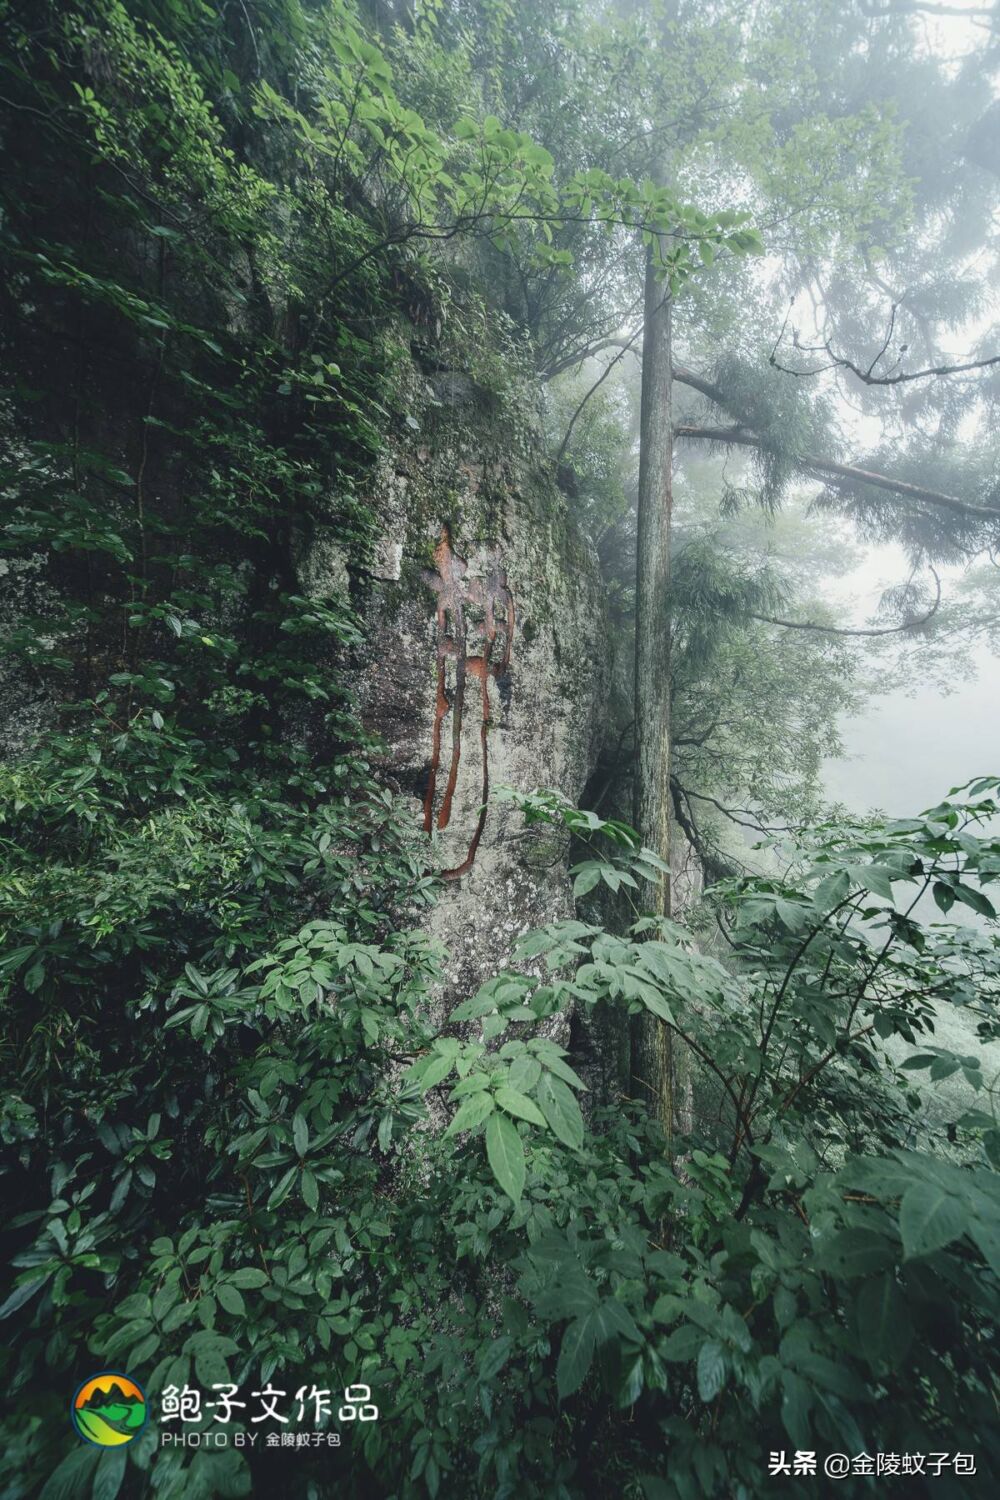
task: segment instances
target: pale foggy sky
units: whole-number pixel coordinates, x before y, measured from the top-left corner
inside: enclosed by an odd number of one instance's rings
[[[842,722],[845,758],[827,761],[824,777],[829,796],[859,813],[875,808],[896,817],[911,814],[939,802],[950,789],[983,774],[1000,774],[1000,660],[986,649],[972,650],[977,676],[944,695],[935,688],[912,690],[912,681],[869,702],[862,713]],[[860,566],[846,577],[832,582],[829,589],[851,621],[861,624],[873,616],[882,588],[904,581],[909,571],[902,548],[890,546],[868,549]],[[924,45],[941,58],[960,60],[982,45],[983,33],[976,17],[924,14],[916,24]],[[951,0],[955,10],[973,10],[981,0]],[[940,570],[945,591],[961,570]]]
[[[981,775],[1000,774],[1000,662],[989,653],[981,653],[978,678],[946,696],[933,689],[922,689],[910,697],[903,688],[871,702],[862,715],[846,720],[842,727],[846,758],[827,761],[824,778],[829,796],[859,813],[878,808],[892,816],[907,816],[939,802],[950,789]]]
[[[846,755],[826,762],[823,776],[830,798],[859,813],[877,809],[896,817],[918,812],[941,800],[950,789],[979,776],[1000,772],[1000,659],[982,646],[969,651],[977,673],[971,681],[958,681],[948,694],[933,686],[915,689],[917,678],[906,670],[904,646],[899,688],[871,698],[860,714],[843,719],[841,726]],[[904,551],[896,543],[865,549],[858,565],[840,578],[828,580],[824,591],[837,605],[839,619],[846,625],[861,626],[873,619],[883,589],[904,582],[911,571]],[[945,598],[963,571],[961,567],[939,568]]]
[[[1000,774],[1000,659],[981,646],[969,652],[977,673],[971,681],[959,681],[948,694],[935,687],[914,688],[916,678],[905,671],[905,659],[898,689],[872,698],[859,715],[846,718],[841,727],[847,756],[826,762],[824,778],[829,796],[859,813],[878,808],[893,816],[909,815],[939,802],[950,789],[981,775]],[[830,580],[825,591],[837,604],[843,622],[861,625],[873,617],[883,588],[904,581],[910,571],[903,549],[894,544],[866,549],[859,566],[840,579]],[[961,568],[941,568],[944,596],[961,574]]]

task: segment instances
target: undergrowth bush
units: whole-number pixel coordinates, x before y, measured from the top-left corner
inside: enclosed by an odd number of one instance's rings
[[[640,917],[624,935],[569,920],[529,933],[518,950],[529,971],[498,975],[434,1029],[428,997],[440,954],[371,903],[372,884],[402,893],[415,874],[388,799],[364,798],[339,833],[365,831],[362,859],[329,858],[338,919],[315,917],[256,961],[185,963],[161,1005],[152,985],[124,1005],[113,1026],[96,1003],[29,1037],[40,1066],[9,1084],[6,1124],[16,1196],[36,1202],[11,1223],[18,1283],[1,1312],[20,1329],[10,1388],[33,1412],[9,1437],[22,1477],[45,1469],[67,1361],[84,1344],[96,1363],[140,1373],[151,1392],[275,1389],[308,1401],[312,1386],[368,1385],[382,1415],[332,1463],[305,1449],[293,1458],[303,1494],[482,1494],[699,1496],[768,1494],[769,1451],[974,1454],[981,1483],[998,1471],[995,1395],[1000,1129],[990,1107],[956,1120],[950,1157],[921,1128],[913,1073],[961,1071],[989,1099],[978,1060],[932,1046],[934,1005],[971,1006],[985,1038],[995,1035],[996,940],[913,914],[921,892],[986,913],[1000,843],[975,831],[996,814],[996,782],[905,824],[824,829],[787,879],[732,882],[713,897],[731,945],[725,964],[699,951],[677,924]],[[582,1084],[563,1048],[536,1028],[570,1005],[651,1010],[719,1083],[717,1113],[669,1147],[636,1102],[582,1115]],[[265,1493],[293,1460],[284,1450],[158,1448],[162,1421],[125,1450],[72,1449],[45,1486],[46,1495],[134,1488],[168,1496]],[[596,846],[575,872],[578,891],[633,888],[655,863],[627,829],[540,793],[518,799],[529,819],[559,821]],[[33,950],[11,954],[8,1013],[30,1026],[46,934]],[[274,866],[289,878],[321,880],[315,830]],[[897,1070],[880,1043],[898,1035],[921,1045]],[[428,1132],[426,1098],[433,1093],[449,1124]],[[93,969],[59,966],[97,996]],[[186,1431],[210,1432],[216,1419],[206,1405]],[[321,819],[336,849],[336,807]],[[121,918],[130,939],[147,916]],[[251,1430],[238,1411],[226,1431]]]

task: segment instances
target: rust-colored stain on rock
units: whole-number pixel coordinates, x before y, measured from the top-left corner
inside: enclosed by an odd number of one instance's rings
[[[489,788],[489,755],[488,730],[491,720],[490,682],[504,679],[509,669],[515,619],[513,599],[507,584],[506,571],[494,560],[483,576],[468,578],[468,564],[453,549],[448,527],[444,526],[434,552],[436,571],[425,576],[437,595],[437,676],[431,763],[424,808],[423,828],[429,835],[436,826],[440,831],[449,826],[461,762],[463,725],[468,696],[476,697],[470,681],[479,684],[481,764],[481,806],[466,856],[459,864],[442,872],[445,879],[456,879],[471,870],[484,829]],[[450,726],[451,749],[445,785],[438,801],[443,741]]]

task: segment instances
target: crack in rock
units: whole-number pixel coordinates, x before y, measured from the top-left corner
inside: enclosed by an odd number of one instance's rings
[[[475,696],[469,680],[479,683],[481,766],[481,798],[477,822],[464,861],[442,872],[444,879],[457,879],[471,870],[485,825],[489,785],[489,752],[488,733],[491,720],[490,682],[493,678],[502,694],[507,684],[515,622],[514,601],[498,557],[491,558],[483,576],[468,577],[468,563],[453,550],[449,528],[443,525],[434,554],[436,571],[424,575],[437,597],[437,672],[431,764],[423,812],[423,828],[428,834],[449,827],[462,758],[463,725],[467,696]],[[442,754],[448,718],[451,741],[444,789],[438,802],[438,785],[442,770]]]

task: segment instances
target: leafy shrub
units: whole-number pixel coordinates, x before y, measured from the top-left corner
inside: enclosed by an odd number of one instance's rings
[[[132,1048],[127,1081],[85,1055],[64,1062],[59,1126],[41,1120],[23,1089],[9,1113],[22,1163],[50,1161],[50,1201],[17,1219],[19,1283],[2,1311],[23,1325],[15,1387],[35,1391],[42,1360],[60,1370],[77,1339],[99,1359],[144,1372],[150,1388],[281,1378],[290,1393],[329,1369],[328,1385],[368,1382],[385,1416],[351,1451],[352,1493],[607,1493],[694,1496],[765,1494],[767,1450],[973,1452],[983,1475],[998,1465],[992,1363],[997,1307],[997,1125],[987,1110],[956,1122],[957,1152],[948,1160],[914,1126],[913,1072],[954,1062],[975,1079],[976,1061],[923,1050],[895,1070],[879,1039],[930,1034],[935,1003],[972,1003],[992,1035],[993,942],[897,909],[892,887],[932,888],[983,909],[998,853],[997,840],[971,831],[995,813],[991,782],[964,803],[948,803],[907,824],[825,829],[792,878],[731,883],[716,898],[734,949],[725,964],[698,951],[677,925],[641,918],[622,936],[582,921],[555,923],[525,937],[520,956],[541,974],[514,972],[489,981],[436,1033],[423,1018],[436,958],[418,934],[384,929],[380,942],[355,937],[373,922],[362,884],[349,919],[311,921],[262,960],[179,977],[155,1042]],[[562,1048],[535,1029],[569,1004],[649,1009],[694,1050],[720,1087],[716,1120],[668,1149],[636,1103],[583,1120],[580,1080]],[[627,891],[653,868],[629,829],[539,793],[520,800],[529,819],[555,820],[611,846],[576,868],[581,894],[596,880]],[[127,1450],[159,1494],[245,1493],[241,1453],[158,1450],[153,1432]],[[431,1094],[450,1120],[443,1132],[421,1126]],[[303,1487],[325,1492],[321,1467],[300,1458]],[[255,1486],[268,1483],[266,1454],[252,1456]],[[368,805],[385,838],[390,806]],[[121,1027],[104,1046],[121,1052]],[[384,853],[366,868],[385,875]]]

